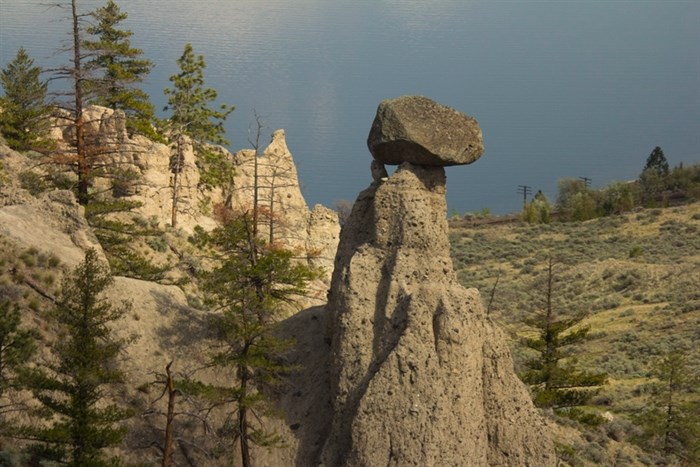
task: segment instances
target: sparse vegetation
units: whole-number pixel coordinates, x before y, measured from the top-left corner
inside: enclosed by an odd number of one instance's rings
[[[580,324],[589,327],[590,340],[575,345],[580,369],[608,373],[609,383],[583,408],[584,412],[600,415],[608,411],[613,419],[595,428],[572,425],[583,433],[591,433],[591,439],[572,443],[569,422],[560,419],[560,454],[571,459],[569,465],[656,465],[665,460],[661,450],[643,453],[628,444],[639,435],[639,424],[634,422],[636,414],[643,412],[656,380],[654,367],[659,358],[677,348],[689,349],[686,362],[690,369],[700,369],[700,296],[697,291],[700,275],[697,265],[697,253],[700,249],[700,202],[670,209],[647,209],[622,215],[603,217],[583,222],[554,222],[550,224],[515,223],[451,228],[451,237],[453,261],[460,280],[465,286],[480,288],[485,305],[497,279],[498,285],[490,305],[490,315],[508,329],[512,337],[512,348],[518,371],[524,371],[526,361],[534,356],[520,341],[525,337],[534,337],[525,323],[533,309],[532,282],[543,278],[541,266],[549,255],[560,259],[564,267],[559,283],[560,309],[569,317],[585,311],[588,315]],[[685,399],[697,403],[700,397],[690,394]]]

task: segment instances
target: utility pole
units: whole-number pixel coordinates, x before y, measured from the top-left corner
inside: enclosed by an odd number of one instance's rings
[[[532,189],[530,186],[524,185],[518,185],[518,188],[517,193],[523,195],[523,203],[524,207],[527,202],[527,198],[528,194],[530,194]]]
[[[587,189],[589,188],[592,180],[590,178],[586,177],[579,177],[583,182],[584,180],[585,188]]]

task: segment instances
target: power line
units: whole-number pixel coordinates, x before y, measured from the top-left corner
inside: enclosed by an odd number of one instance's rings
[[[527,198],[528,194],[530,194],[532,189],[530,186],[524,185],[518,185],[518,188],[517,193],[523,195],[523,204],[524,206],[527,202]]]
[[[583,180],[586,188],[589,188],[591,183],[592,179],[591,179],[587,177],[579,177],[579,179]]]

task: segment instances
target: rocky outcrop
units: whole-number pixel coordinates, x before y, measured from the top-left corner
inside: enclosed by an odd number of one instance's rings
[[[8,205],[0,208],[0,235],[7,237],[22,248],[35,248],[48,254],[53,254],[64,264],[70,267],[76,267],[84,258],[84,251],[89,248],[95,249],[104,261],[104,254],[100,245],[90,229],[84,217],[84,209],[77,202],[71,191],[56,190],[43,194],[40,198],[31,200],[21,204]]]
[[[295,161],[287,146],[284,130],[276,130],[272,135],[270,144],[256,157],[255,150],[242,150],[235,154],[236,168],[235,185],[233,191],[233,205],[240,210],[250,210],[254,194],[256,163],[257,159],[258,195],[259,208],[262,216],[261,236],[273,242],[278,242],[288,246],[305,256],[314,264],[324,268],[330,277],[339,237],[340,228],[336,212],[317,204],[311,211],[301,193]]]
[[[483,152],[482,133],[476,120],[460,112],[421,96],[403,96],[398,98],[386,100],[380,104],[368,137],[368,147],[374,158],[382,163],[395,165],[405,162],[429,166],[447,166],[473,163]]]
[[[553,446],[523,384],[515,376],[505,336],[484,313],[478,291],[460,286],[450,260],[445,194],[446,184],[444,168],[417,165],[404,161],[390,178],[375,180],[358,198],[341,234],[328,305],[331,317],[332,350],[330,368],[333,420],[320,458],[324,466],[442,466],[555,465]]]
[[[232,186],[221,190],[204,190],[200,185],[200,173],[192,144],[184,141],[182,170],[178,175],[178,228],[191,233],[197,225],[209,230],[217,226],[212,214],[215,205],[225,203],[238,212],[251,212],[252,206],[256,159],[258,167],[259,206],[265,223],[261,230],[261,235],[296,251],[298,255],[325,269],[329,278],[341,227],[334,212],[319,206],[310,211],[301,192],[295,163],[286,143],[284,129],[273,132],[270,144],[257,156],[254,150],[244,150],[232,154],[222,147],[216,148],[232,161],[236,169]],[[172,152],[170,147],[137,135],[128,136],[124,112],[91,105],[84,113],[86,139],[92,147],[100,149],[92,159],[98,165],[118,168],[121,173],[130,173],[132,179],[113,190],[113,178],[96,178],[95,185],[102,190],[112,189],[115,196],[142,203],[136,211],[152,223],[163,227],[171,223],[173,199],[173,176],[170,165]],[[52,135],[61,149],[69,151],[74,129],[68,118],[59,118]]]

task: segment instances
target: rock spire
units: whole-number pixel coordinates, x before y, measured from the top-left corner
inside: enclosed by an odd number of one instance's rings
[[[359,196],[341,234],[328,305],[331,315],[332,351],[330,367],[333,420],[320,458],[323,466],[458,466],[555,465],[554,449],[542,420],[536,412],[524,385],[516,377],[504,335],[486,315],[477,289],[466,289],[459,284],[451,262],[445,201],[446,177],[440,162],[417,164],[411,155],[423,151],[411,149],[398,155],[382,155],[380,160],[402,164],[389,179],[376,179]],[[398,102],[425,102],[426,98],[401,98],[381,103],[369,140],[385,126],[385,110]],[[459,121],[470,121],[473,140],[463,136],[459,147],[481,147],[480,131],[474,120],[462,115]],[[440,134],[452,135],[450,114],[443,120],[441,110],[435,113]],[[404,110],[402,120],[407,128],[425,115]],[[418,144],[408,138],[400,143],[386,143],[387,150],[414,147]],[[448,151],[435,142],[434,156],[441,159]],[[378,146],[369,142],[376,159]],[[426,107],[445,109],[433,103]]]

